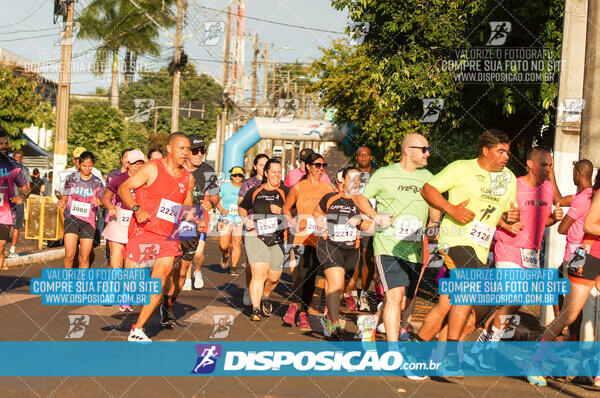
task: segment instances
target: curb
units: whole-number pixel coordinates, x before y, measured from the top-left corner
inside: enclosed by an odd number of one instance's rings
[[[59,249],[49,250],[42,252],[38,253],[34,253],[22,256],[15,258],[6,258],[2,270],[6,270],[18,267],[23,265],[55,260],[65,256],[65,251],[64,247]]]

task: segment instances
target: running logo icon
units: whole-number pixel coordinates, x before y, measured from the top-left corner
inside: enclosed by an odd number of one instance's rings
[[[276,118],[273,122],[276,123],[288,123],[293,121],[295,116],[295,111],[299,105],[299,99],[279,99],[278,103],[279,107]]]
[[[233,325],[234,320],[234,316],[230,314],[226,314],[222,315],[213,315],[214,327],[212,332],[209,338],[215,338],[220,339],[225,338],[228,336],[230,329]]]
[[[437,121],[444,106],[444,99],[434,99],[428,98],[423,100],[423,107],[424,111],[420,121],[424,123],[433,123]]]
[[[60,35],[58,40],[56,40],[54,44],[57,46],[68,45],[72,45],[80,30],[80,22],[60,22]],[[71,33],[69,34],[68,30],[71,30]]]
[[[218,45],[221,39],[225,32],[225,23],[216,21],[217,22],[204,22],[203,25],[204,30],[204,34],[200,42],[200,45],[205,46],[213,46]]]
[[[490,37],[486,45],[491,46],[500,46],[505,43],[509,33],[511,32],[511,26],[512,28],[511,22],[505,21],[497,21],[493,22],[489,22],[491,30]]]
[[[87,325],[88,327],[90,318],[89,315],[68,315],[69,323],[69,330],[65,337],[70,339],[73,338],[80,338],[84,336],[85,329]]]
[[[350,22],[349,25],[350,38],[349,39],[349,45],[354,46],[362,45],[366,36],[369,31],[370,27],[370,22]]]
[[[490,176],[491,182],[490,184],[489,195],[494,196],[501,196],[505,194],[507,190],[509,183],[511,179],[510,172],[490,172]]]
[[[199,344],[195,346],[197,351],[198,358],[195,366],[191,373],[192,374],[208,374],[214,372],[216,367],[217,359],[222,356],[222,349],[221,345],[217,344],[212,345],[204,344]]]
[[[139,249],[140,257],[137,263],[139,267],[146,268],[153,266],[155,261],[160,252],[160,244],[139,244]]]
[[[501,328],[504,332],[501,339],[509,339],[514,337],[516,329],[520,324],[520,315],[500,315]]]

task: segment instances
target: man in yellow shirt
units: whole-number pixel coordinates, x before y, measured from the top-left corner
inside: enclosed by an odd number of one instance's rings
[[[445,264],[448,269],[459,268],[487,268],[487,260],[491,243],[497,225],[501,219],[510,224],[519,220],[519,212],[516,203],[516,177],[506,166],[509,158],[510,138],[499,130],[485,130],[479,138],[479,155],[478,159],[458,160],[445,167],[442,171],[431,178],[421,189],[421,195],[430,206],[446,213],[439,230],[438,246],[444,248],[443,254]],[[439,330],[448,311],[448,341],[458,341],[473,307],[469,305],[457,305],[450,307],[450,296],[440,296],[440,300],[432,309],[418,335],[425,340],[431,339]],[[448,191],[448,201],[441,195]]]

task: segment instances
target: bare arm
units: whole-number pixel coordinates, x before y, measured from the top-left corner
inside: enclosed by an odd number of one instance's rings
[[[425,201],[433,208],[439,211],[443,211],[451,216],[460,223],[466,224],[472,221],[475,215],[472,211],[465,207],[469,203],[470,199],[467,200],[457,205],[453,205],[447,201],[437,189],[426,182],[421,189],[421,194]]]
[[[108,210],[110,216],[115,216],[116,214],[116,210],[111,201],[114,194],[110,189],[105,189],[104,193],[101,199],[101,202],[104,207],[104,208],[109,209]]]
[[[566,235],[570,227],[575,221],[576,220],[572,218],[568,215],[566,215],[559,224],[558,229],[559,234]]]
[[[600,235],[600,223],[597,222],[600,218],[600,195],[595,194],[592,200],[591,206],[589,211],[585,219],[584,226],[584,232],[589,234],[596,235]]]
[[[297,225],[294,219],[291,211],[292,207],[296,204],[298,187],[294,186],[290,191],[284,203],[282,210],[288,224],[290,226],[294,229],[297,229]]]
[[[134,213],[138,223],[142,223],[148,220],[149,216],[145,209],[136,203],[131,192],[131,191],[143,186],[148,186],[158,177],[158,171],[157,167],[153,162],[149,162],[140,169],[137,173],[130,177],[122,183],[118,190],[118,193],[122,201],[128,208],[133,209],[134,206],[139,206],[138,211]],[[191,195],[189,191],[187,195]]]

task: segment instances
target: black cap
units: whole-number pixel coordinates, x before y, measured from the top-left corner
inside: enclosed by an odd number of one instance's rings
[[[306,162],[307,159],[309,155],[310,155],[315,152],[310,148],[305,148],[301,150],[299,154],[299,159],[302,161]]]
[[[191,149],[194,149],[202,147],[206,147],[203,137],[199,134],[189,134],[188,137],[190,141],[191,147]]]

